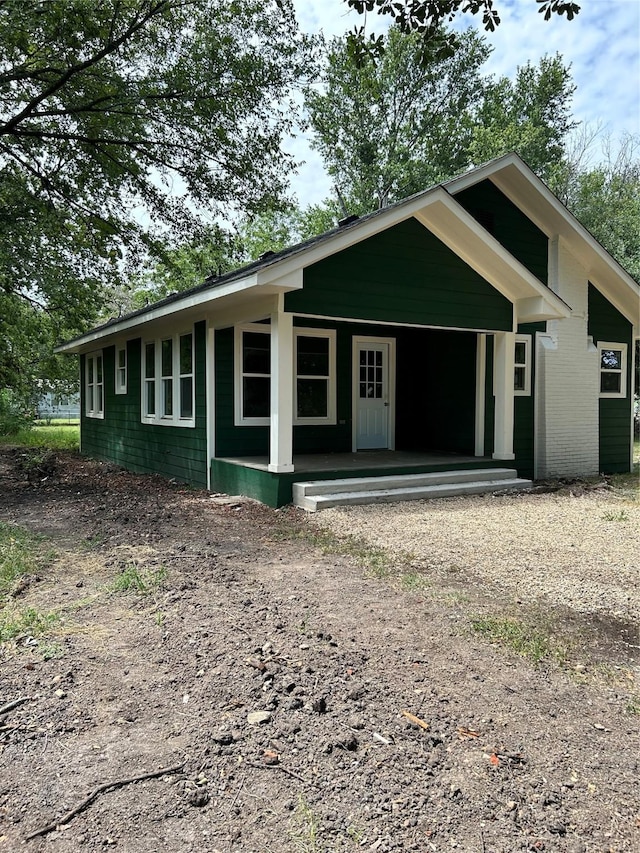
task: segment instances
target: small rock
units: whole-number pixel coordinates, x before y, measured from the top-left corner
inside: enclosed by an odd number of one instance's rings
[[[200,808],[208,804],[210,797],[208,790],[205,788],[196,788],[189,791],[186,796],[187,802],[192,806]]]
[[[247,716],[247,722],[251,725],[261,724],[269,722],[271,720],[272,716],[271,712],[267,711],[256,711],[250,712]]]
[[[55,691],[55,695],[56,697],[61,699],[66,697],[67,693],[63,690],[59,689]]]

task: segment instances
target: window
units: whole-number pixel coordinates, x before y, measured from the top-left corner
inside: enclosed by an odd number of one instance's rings
[[[253,324],[249,326],[236,328],[236,424],[269,425],[270,408],[271,336],[269,326]]]
[[[531,336],[517,336],[515,343],[514,376],[514,392],[516,396],[529,396],[531,393]]]
[[[144,422],[164,425],[195,426],[194,409],[193,334],[184,333],[152,341],[146,342],[143,351],[143,372],[144,380],[142,392],[142,418]]]
[[[621,398],[626,397],[626,367],[627,345],[619,343],[599,342],[598,346],[600,378],[600,397]]]
[[[102,352],[88,354],[85,359],[85,369],[86,373],[85,388],[86,393],[85,402],[85,412],[87,417],[100,418],[104,418],[104,393],[103,370],[103,359]]]
[[[127,394],[127,353],[126,346],[121,347],[116,347],[115,374],[115,394]]]
[[[298,328],[294,330],[295,342],[295,379],[294,424],[327,424],[336,422],[335,387],[335,331]]]

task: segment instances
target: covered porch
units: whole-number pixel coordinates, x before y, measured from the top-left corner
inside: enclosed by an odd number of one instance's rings
[[[293,455],[293,472],[272,472],[268,456],[249,456],[229,458],[214,458],[211,462],[211,480],[214,488],[228,494],[244,494],[274,507],[282,506],[292,501],[294,484],[309,481],[333,481],[348,478],[353,480],[365,478],[375,479],[381,477],[474,471],[503,470],[504,462],[490,457],[426,452],[383,450],[340,453],[321,453]]]

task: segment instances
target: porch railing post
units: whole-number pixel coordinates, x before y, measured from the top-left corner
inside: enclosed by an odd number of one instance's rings
[[[513,460],[515,456],[513,450],[514,426],[514,380],[515,358],[515,333],[511,332],[495,333],[494,362],[494,385],[495,405],[494,450],[492,457],[497,460]]]
[[[293,472],[293,344],[293,317],[283,311],[283,298],[280,294],[276,310],[271,313],[271,398],[270,421],[270,452],[268,470],[275,473]]]

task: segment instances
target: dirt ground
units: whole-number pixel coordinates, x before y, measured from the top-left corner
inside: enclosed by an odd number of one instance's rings
[[[640,850],[639,625],[541,600],[535,606],[510,600],[475,573],[426,576],[419,566],[380,570],[378,555],[313,545],[315,520],[291,509],[274,511],[251,502],[212,495],[61,453],[35,472],[24,450],[0,449],[0,518],[46,536],[57,554],[16,589],[16,605],[59,614],[61,620],[40,637],[21,636],[0,648],[0,706],[25,700],[0,714],[0,851],[78,851],[252,853],[355,851],[416,851],[614,853]],[[569,649],[562,664],[544,660],[538,666],[471,631],[473,615],[510,614],[542,624],[552,611]],[[126,578],[142,579],[146,589],[113,589]]]

